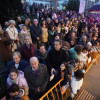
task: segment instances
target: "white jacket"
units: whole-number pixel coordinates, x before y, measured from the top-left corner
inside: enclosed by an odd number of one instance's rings
[[[16,40],[16,39],[18,36],[18,32],[16,28],[14,27],[15,28],[11,28],[10,26],[5,30],[7,31],[9,35],[12,40]]]
[[[14,27],[15,28],[11,28],[10,26],[5,30],[8,32],[10,39],[15,40],[18,38],[18,32],[16,28]],[[17,49],[17,47],[16,43],[13,42],[12,45],[13,45],[12,50],[14,53],[15,49]]]
[[[77,90],[80,90],[81,87],[83,82],[83,77],[81,80],[77,80],[73,75],[71,82],[71,86],[72,92],[74,95],[77,94]]]

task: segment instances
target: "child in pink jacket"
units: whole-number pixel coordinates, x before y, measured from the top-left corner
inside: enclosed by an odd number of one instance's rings
[[[10,71],[10,73],[7,79],[7,85],[8,89],[12,84],[18,84],[19,87],[23,87],[25,90],[25,95],[28,95],[28,90],[29,90],[27,82],[25,78],[24,77],[24,73],[23,72],[16,69],[17,68],[12,68]]]

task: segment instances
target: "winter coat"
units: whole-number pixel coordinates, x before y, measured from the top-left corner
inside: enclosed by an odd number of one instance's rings
[[[5,76],[6,75],[0,74],[0,99],[5,96],[6,92],[7,92],[6,83],[6,79],[4,78]]]
[[[21,87],[26,87],[24,88],[26,93],[24,94],[27,95],[28,95],[28,85],[26,80],[24,76],[24,73],[21,71],[19,71],[18,74],[18,76],[15,83],[16,84],[20,85],[18,86]],[[11,81],[10,76],[8,76],[7,81],[7,85],[8,89],[12,84],[15,84],[13,83]]]
[[[31,66],[30,67],[25,69],[25,77],[28,83],[29,89],[29,94],[32,98],[34,93],[34,95],[37,94],[38,94],[38,90],[39,86],[40,88],[41,93],[46,90],[46,86],[47,86],[49,80],[49,76],[46,65],[42,64],[39,64],[38,67],[38,72],[36,76]]]
[[[44,27],[42,27],[42,42],[44,43],[48,42],[48,29]]]
[[[18,70],[20,70],[24,72],[25,68],[29,66],[29,63],[27,61],[21,60],[20,60],[18,68]],[[8,64],[7,69],[7,76],[10,72],[11,68],[13,68],[15,66],[15,62],[14,61],[10,61]]]
[[[40,39],[41,42],[42,31],[41,26],[38,24],[36,28],[34,24],[33,24],[30,29],[30,31],[33,44],[34,43],[38,42],[37,37],[41,38]]]
[[[80,90],[81,87],[83,83],[83,77],[81,80],[77,80],[73,75],[71,82],[71,86],[72,92],[74,95],[77,94],[77,91]]]
[[[51,45],[55,38],[55,31],[53,31],[49,30],[48,33],[48,39],[49,45]]]
[[[24,77],[24,73],[21,71],[18,72],[18,77],[15,83],[16,84],[18,84],[21,88],[23,86],[28,87],[26,80]],[[7,86],[8,88],[13,84],[10,80],[10,76],[8,76],[7,81]]]
[[[62,64],[65,60],[66,63],[68,60],[68,58],[66,52],[62,49],[61,49],[58,51],[57,52],[54,48],[52,51],[51,49],[48,53],[47,60],[46,64],[47,63],[48,68],[52,69],[50,68],[60,69],[61,62]]]
[[[0,39],[1,37],[0,44],[0,61],[7,61],[12,59],[12,54],[11,45],[9,44],[10,45],[5,45],[5,41],[6,42],[10,40],[10,38],[7,32],[2,33],[4,34],[0,34]]]
[[[65,78],[64,79],[61,83],[62,86],[66,85],[68,81],[68,72],[66,68],[65,70],[64,70],[60,72],[61,74],[61,78]]]
[[[29,61],[29,60],[31,57],[36,56],[36,48],[34,44],[30,44],[30,50],[26,45],[25,43],[22,47],[21,45],[20,52],[23,60]]]
[[[36,52],[36,55],[40,63],[45,64],[46,64],[47,52],[47,50],[45,54],[41,54],[38,49]]]
[[[10,26],[5,30],[7,31],[9,35],[12,40],[16,40],[16,39],[18,36],[18,32],[16,28],[14,26],[13,30]]]
[[[18,44],[14,43],[14,39],[15,41],[18,37],[18,32],[16,28],[14,28],[16,27],[12,28],[9,26],[6,30],[8,33],[11,40],[13,40],[12,45],[13,45],[12,50],[12,51],[16,51],[14,50],[17,49],[17,45]]]

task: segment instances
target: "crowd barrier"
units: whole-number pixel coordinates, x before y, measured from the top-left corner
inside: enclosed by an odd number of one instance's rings
[[[65,100],[69,97],[71,93],[70,87],[69,84],[64,92],[61,91],[61,82],[64,80],[62,79],[54,85],[51,89],[42,96],[39,100],[45,100],[43,99],[50,100],[50,97],[49,96],[52,96],[52,100]],[[89,55],[89,59],[88,57],[89,61],[87,61],[87,68],[85,72],[85,75],[87,73],[90,68],[91,68],[92,64],[97,64],[97,59],[100,55],[100,52],[91,52]],[[54,94],[54,89],[56,92],[56,97]],[[59,85],[60,91],[57,90],[59,90],[58,87]],[[84,69],[84,68],[83,67],[83,69]],[[50,94],[51,94],[52,95],[50,95]]]
[[[74,100],[95,100],[96,99],[95,96],[94,96],[84,89],[81,88],[77,95],[75,96]]]

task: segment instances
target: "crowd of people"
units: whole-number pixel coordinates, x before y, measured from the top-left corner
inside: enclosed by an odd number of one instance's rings
[[[45,10],[41,11],[41,9],[35,13],[37,17],[32,20],[28,18],[23,21],[21,17],[19,16],[18,15],[16,22],[13,18],[13,20],[6,21],[4,26],[3,28],[0,24],[0,63],[4,64],[6,67],[5,71],[6,75],[7,91],[6,95],[2,94],[2,100],[4,99],[9,100],[37,100],[47,91],[61,79],[64,78],[63,82],[61,83],[62,89],[63,92],[66,88],[66,84],[69,84],[71,89],[71,96],[73,99],[80,89],[82,85],[85,71],[87,68],[87,64],[90,52],[99,52],[100,50],[100,22],[98,22],[96,18],[90,18],[85,16],[84,13],[80,14],[75,12],[76,11],[64,11],[66,12],[60,11],[51,11]],[[85,69],[83,70],[84,65]]]
[[[23,10],[24,14],[29,15],[34,14],[32,15],[37,15],[37,12],[42,12],[40,11],[44,12],[42,11],[47,10],[50,8],[52,8],[48,6],[50,5],[46,4],[45,5],[41,3],[39,4],[38,4],[34,2],[32,3],[34,4],[27,3],[29,2],[24,2],[23,5]]]

